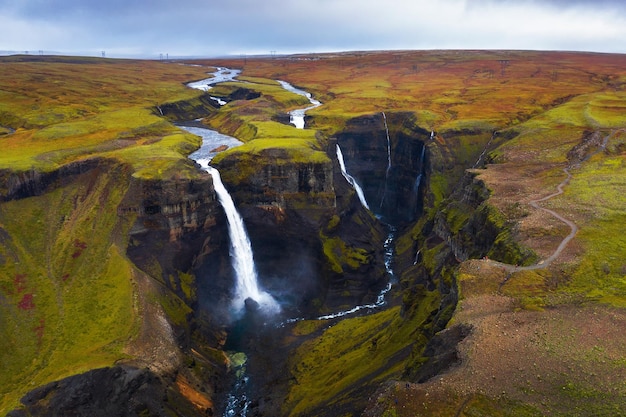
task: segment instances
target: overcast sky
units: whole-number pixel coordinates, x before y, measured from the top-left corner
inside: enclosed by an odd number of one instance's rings
[[[626,53],[626,0],[620,0],[18,0],[0,0],[0,51],[58,52],[90,55],[127,56],[158,57],[161,53],[171,56],[209,56],[252,54],[279,54],[360,50],[401,49],[524,49],[589,51]]]

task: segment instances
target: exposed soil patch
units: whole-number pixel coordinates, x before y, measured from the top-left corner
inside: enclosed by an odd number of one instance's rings
[[[570,227],[552,215],[540,209],[533,208],[531,202],[542,198],[553,193],[561,182],[565,179],[566,175],[559,166],[543,164],[505,164],[489,165],[486,170],[480,170],[480,178],[486,182],[498,198],[491,198],[489,202],[506,215],[508,221],[516,223],[516,231],[518,240],[524,245],[534,250],[542,260],[552,255],[563,240],[571,231]],[[571,258],[577,252],[576,248],[566,247],[562,253],[561,262]],[[575,214],[567,212],[561,214],[566,218],[572,218]],[[551,203],[546,202],[540,203],[541,207],[549,207]]]
[[[617,416],[626,412],[626,378],[625,355],[626,334],[617,330],[626,327],[626,312],[604,306],[566,306],[543,311],[518,310],[514,299],[495,294],[473,296],[461,302],[456,317],[457,321],[474,327],[472,333],[457,346],[461,362],[449,371],[423,384],[408,384],[401,381],[387,389],[371,402],[367,415],[381,415],[376,412],[393,407],[399,416],[427,415],[465,415],[462,410],[478,396],[496,402],[510,401],[528,404],[545,415],[568,414],[573,410],[614,410]],[[582,411],[578,415],[592,415]]]
[[[127,346],[127,353],[136,358],[132,364],[138,366],[145,366],[155,373],[160,374],[171,372],[179,365],[182,357],[174,336],[173,331],[165,316],[164,309],[154,301],[148,298],[148,294],[153,294],[158,291],[151,279],[141,272],[136,271],[133,277],[135,286],[134,297],[135,308],[140,317],[141,326],[138,336]]]

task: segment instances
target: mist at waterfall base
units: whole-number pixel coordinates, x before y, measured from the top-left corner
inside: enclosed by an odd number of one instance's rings
[[[296,241],[292,240],[287,241],[276,235],[275,231],[253,224],[253,229],[246,232],[256,237],[252,242],[241,236],[224,238],[221,243],[217,241],[218,237],[214,236],[208,239],[218,249],[201,263],[197,271],[199,278],[198,287],[199,303],[203,310],[210,314],[211,322],[220,325],[231,326],[251,315],[259,315],[263,323],[278,322],[288,317],[301,316],[306,313],[301,309],[312,302],[312,294],[319,294],[319,269],[316,263],[320,255],[307,240]],[[211,174],[217,187],[221,185],[221,175],[208,164],[221,146],[235,147],[243,143],[234,138],[206,128],[199,127],[197,122],[190,125],[178,125],[185,130],[202,137],[203,142],[201,147],[189,157]],[[238,273],[250,277],[256,275],[257,287],[239,284]],[[240,249],[239,245],[250,245],[245,252],[244,259],[234,258],[234,249]],[[224,222],[243,222],[240,215],[238,219],[230,219],[224,210]],[[236,211],[232,201],[221,201],[222,206],[229,205],[231,211]],[[236,330],[228,336],[230,340],[236,339],[235,334],[241,332]],[[249,229],[246,225],[241,224],[242,229]],[[221,194],[228,194],[222,189]],[[234,241],[237,248],[232,248]]]

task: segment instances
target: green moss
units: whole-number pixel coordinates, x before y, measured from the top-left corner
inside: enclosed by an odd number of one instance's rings
[[[7,302],[0,305],[0,316],[4,317],[0,329],[0,349],[3,353],[1,357],[0,376],[2,380],[0,410],[5,412],[16,405],[18,399],[29,389],[63,377],[98,367],[109,365],[125,356],[123,352],[124,344],[138,331],[132,299],[132,265],[124,255],[125,239],[116,233],[129,228],[125,220],[117,217],[117,208],[128,186],[126,173],[118,169],[109,169],[94,176],[87,173],[42,196],[3,203],[0,210],[0,226],[6,234],[0,247],[3,259],[8,260],[0,265],[0,291]],[[32,381],[33,385],[22,384],[24,380]]]
[[[178,272],[178,275],[180,282],[181,289],[186,299],[186,300],[190,301],[195,300],[196,289],[195,286],[195,275],[181,272]]]
[[[290,391],[284,406],[284,410],[289,410],[290,415],[298,415],[324,404],[329,405],[329,401],[364,378],[382,381],[391,374],[398,373],[401,369],[401,364],[395,364],[389,360],[408,342],[399,335],[384,331],[392,326],[397,330],[399,323],[399,308],[390,310],[365,317],[344,320],[324,332],[321,336],[303,344],[295,353],[290,361],[292,372],[298,382],[290,387]]]
[[[320,233],[321,238],[323,242],[323,249],[326,259],[334,272],[339,273],[343,273],[345,268],[356,270],[363,265],[365,265],[371,262],[371,256],[366,249],[349,246],[339,237],[327,237]]]
[[[626,122],[626,96],[622,93],[614,93],[602,92],[604,93],[594,94],[589,101],[584,110],[584,115],[594,121],[597,126],[612,128],[622,128]]]
[[[188,320],[189,316],[192,312],[192,310],[184,301],[174,294],[169,292],[163,294],[157,299],[158,303],[162,306],[169,320],[176,325],[186,327],[188,324]]]
[[[339,216],[337,215],[333,215],[326,225],[326,231],[329,232],[333,231],[339,224],[341,220]]]
[[[459,202],[453,201],[445,207],[445,208],[442,212],[445,216],[446,222],[448,226],[450,231],[455,234],[463,227],[470,217],[472,212],[470,207],[468,207]]]
[[[449,179],[444,173],[432,172],[430,178],[428,192],[433,196],[432,200],[432,204],[433,208],[437,207],[441,204],[448,194],[450,192],[449,187]]]
[[[200,146],[200,139],[193,135],[180,133],[178,129],[142,108],[135,108],[103,113],[88,119],[57,124],[35,131],[18,131],[12,135],[0,158],[0,168],[10,168],[14,170],[36,169],[42,171],[50,171],[67,162],[88,157],[99,156],[116,159],[135,167],[135,176],[143,178],[160,178],[175,173],[189,177],[194,175],[195,169],[186,156]]]

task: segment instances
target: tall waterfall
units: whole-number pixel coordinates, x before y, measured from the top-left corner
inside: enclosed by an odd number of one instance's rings
[[[369,210],[369,207],[366,200],[362,189],[357,182],[351,175],[347,173],[343,156],[340,146],[337,143],[336,150],[337,156],[340,166],[342,174],[349,184],[351,184],[355,190],[359,199],[361,203],[365,208]]]
[[[213,178],[215,191],[227,217],[230,240],[230,254],[232,263],[236,276],[236,280],[233,305],[238,312],[244,309],[246,299],[252,299],[258,303],[262,311],[269,313],[276,313],[280,311],[280,307],[274,298],[259,287],[250,240],[246,232],[243,220],[237,211],[234,202],[222,182],[219,170],[207,165],[206,169]]]
[[[391,152],[391,148],[389,132],[386,116],[384,112],[382,112],[383,119],[386,133],[387,144],[388,164],[386,171],[385,178],[384,190],[380,205],[381,210],[382,208],[386,197],[387,191],[387,183],[389,175],[392,165]]]

